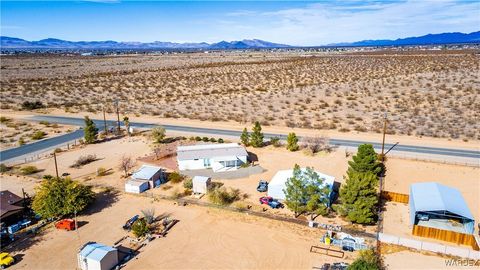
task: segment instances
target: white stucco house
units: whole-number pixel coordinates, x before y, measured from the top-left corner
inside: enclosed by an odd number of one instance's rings
[[[268,185],[268,196],[269,196],[275,199],[281,200],[285,200],[285,194],[283,190],[286,189],[286,184],[287,180],[293,176],[293,170],[279,170],[274,176]],[[331,192],[333,188],[335,177],[331,176],[315,171],[324,181],[324,185],[328,186]],[[305,168],[300,169],[305,171]]]
[[[211,168],[215,172],[234,170],[240,167],[242,164],[247,163],[248,154],[245,148],[236,143],[228,143],[224,144],[205,144],[186,146],[177,146],[177,161],[179,170],[186,170],[207,169]]]

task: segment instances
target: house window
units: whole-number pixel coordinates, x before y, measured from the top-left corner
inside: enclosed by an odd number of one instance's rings
[[[231,160],[233,161],[225,161],[225,167],[236,167],[236,160]]]
[[[204,159],[204,167],[210,167],[211,165],[210,159]]]

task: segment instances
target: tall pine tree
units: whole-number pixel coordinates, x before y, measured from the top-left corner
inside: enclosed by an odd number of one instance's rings
[[[257,120],[254,124],[253,131],[251,135],[250,136],[250,144],[254,147],[261,147],[263,146],[263,142],[264,136],[262,132],[261,133],[262,129],[260,124]]]
[[[249,134],[246,127],[243,130],[243,131],[240,137],[241,143],[246,146],[249,146],[250,139],[250,135]]]
[[[357,154],[351,158],[353,160],[348,162],[349,166],[349,171],[357,172],[361,173],[370,172],[374,173],[375,175],[379,175],[382,170],[382,164],[378,161],[378,157],[376,152],[371,144],[363,144],[358,147]]]
[[[89,144],[94,143],[96,139],[98,133],[98,129],[93,121],[87,116],[85,116],[84,122],[85,120],[84,138],[86,143]]]
[[[382,171],[382,166],[377,157],[372,145],[368,144],[363,144],[358,147],[358,151],[356,155],[352,157],[352,161],[349,161],[349,167],[347,171],[346,182],[342,187],[340,191],[340,197],[342,204],[338,208],[340,213],[348,218],[347,219],[353,222],[363,224],[370,224],[375,222],[377,216],[376,209],[378,202],[377,188],[378,186],[378,176]]]
[[[367,224],[371,224],[375,222],[377,216],[376,209],[378,201],[377,191],[378,179],[374,173],[370,172],[359,173],[358,171],[349,173],[345,183],[340,190],[340,196],[342,204],[339,208],[339,212],[349,220],[354,223]]]
[[[293,176],[288,179],[285,184],[286,188],[282,191],[285,193],[285,199],[284,203],[290,210],[294,211],[296,217],[306,211],[306,207],[305,203],[307,199],[306,196],[306,191],[305,184],[302,178],[302,172],[299,165],[295,164],[293,171]]]

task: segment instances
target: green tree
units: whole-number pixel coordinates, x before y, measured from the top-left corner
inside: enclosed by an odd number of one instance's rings
[[[382,164],[378,161],[378,157],[372,145],[370,144],[363,144],[358,147],[357,154],[352,157],[352,161],[349,161],[349,167],[348,172],[357,172],[361,173],[370,172],[374,173],[375,175],[379,175],[382,171]]]
[[[32,203],[32,209],[43,218],[54,218],[72,214],[76,212],[79,212],[86,208],[94,199],[94,194],[90,186],[83,185],[77,181],[73,181],[69,177],[65,178],[55,178],[46,176],[39,186],[35,188],[36,194]]]
[[[96,139],[98,132],[98,130],[94,122],[87,116],[85,116],[85,121],[84,138],[86,143],[89,144],[94,143]]]
[[[155,126],[152,130],[152,136],[155,143],[162,143],[162,142],[166,136],[166,132],[164,128],[160,126],[156,127]]]
[[[287,137],[287,149],[290,151],[297,151],[299,149],[298,140],[298,139],[295,133],[291,132],[293,133],[289,133]]]
[[[246,127],[245,127],[242,132],[241,136],[240,137],[241,143],[246,146],[249,146],[250,138],[250,136],[248,132]]]
[[[301,168],[298,164],[295,164],[293,171],[293,176],[288,179],[285,184],[286,188],[282,191],[285,193],[285,200],[284,202],[288,209],[295,212],[295,217],[297,217],[306,211],[307,192],[306,189],[305,184],[303,180]]]
[[[378,177],[372,172],[352,172],[354,171],[348,173],[346,183],[342,187],[340,191],[340,197],[342,204],[338,207],[340,214],[347,217],[347,219],[353,222],[363,224],[371,224],[375,222],[376,218],[376,207],[378,203],[377,189],[378,183]]]
[[[124,116],[123,121],[127,131],[128,136],[132,135],[130,133],[130,125],[129,118],[128,116]]]
[[[264,137],[260,123],[257,120],[254,124],[253,131],[250,137],[250,144],[254,147],[262,147],[264,143],[263,141]]]
[[[148,225],[145,219],[143,218],[141,218],[139,219],[133,223],[132,228],[133,234],[137,237],[141,237],[146,235],[149,231]]]
[[[312,168],[307,167],[304,172],[304,176],[306,184],[306,191],[307,195],[306,210],[310,215],[312,220],[313,220],[320,215],[324,215],[328,214],[328,208],[330,189],[329,187],[325,185],[325,180],[318,175]]]
[[[379,270],[383,268],[382,266],[382,262],[378,255],[377,255],[373,249],[368,249],[366,250],[361,250],[359,256],[352,264],[348,266],[347,270]]]

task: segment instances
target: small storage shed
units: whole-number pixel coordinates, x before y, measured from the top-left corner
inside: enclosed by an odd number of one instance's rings
[[[423,182],[410,185],[409,203],[410,211],[410,224],[440,229],[469,234],[473,234],[475,221],[462,195],[459,190],[434,182]]]
[[[211,181],[212,180],[208,177],[204,176],[194,176],[192,180],[193,188],[193,193],[196,194],[206,194],[210,185]]]
[[[149,189],[149,182],[144,180],[130,179],[132,180],[128,180],[125,184],[125,190],[126,192],[135,193],[141,193]]]
[[[165,170],[160,167],[148,165],[142,165],[138,170],[134,171],[131,178],[134,180],[140,180],[147,181],[149,185],[149,188],[154,188],[160,185],[165,179]]]
[[[286,189],[286,184],[287,180],[293,176],[293,170],[279,170],[274,176],[270,182],[268,186],[268,196],[269,196],[275,199],[281,200],[285,200],[285,196],[284,189]],[[316,172],[319,176],[321,178],[324,180],[324,184],[328,186],[331,192],[336,177],[331,176],[318,172]],[[305,167],[300,170],[305,171]]]
[[[78,259],[78,267],[83,270],[109,270],[115,267],[118,263],[118,253],[117,249],[112,247],[101,244],[94,242],[89,242],[82,247],[79,252],[77,257]]]

